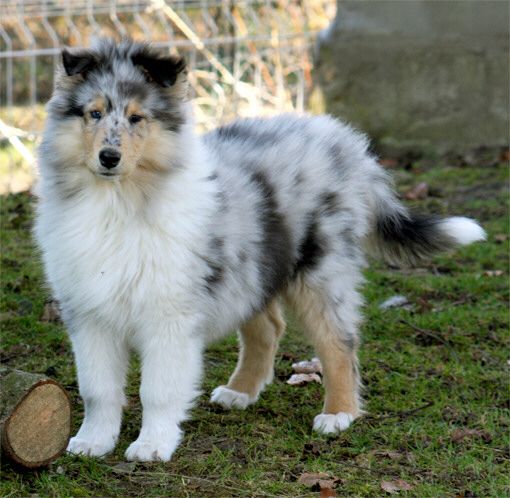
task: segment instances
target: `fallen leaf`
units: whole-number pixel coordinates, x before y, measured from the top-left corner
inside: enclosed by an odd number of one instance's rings
[[[401,479],[393,481],[382,481],[380,485],[383,490],[391,494],[393,494],[399,491],[403,490],[407,491],[413,489],[413,486]]]
[[[322,373],[322,366],[320,360],[317,358],[313,358],[309,361],[302,361],[292,364],[293,371],[297,374]]]
[[[322,472],[316,473],[308,473],[304,472],[298,479],[298,483],[302,484],[310,488],[314,491],[320,491],[320,497],[331,497],[336,496],[334,489],[338,484],[343,481],[339,478],[334,476],[330,476],[327,474]]]
[[[429,192],[429,188],[428,184],[424,182],[421,182],[412,188],[404,195],[407,200],[413,200],[424,199],[428,197]]]
[[[60,312],[58,302],[55,300],[51,300],[44,305],[43,313],[42,314],[40,320],[44,322],[58,322],[60,319]]]
[[[400,295],[396,295],[389,298],[379,305],[380,310],[381,309],[386,309],[396,307],[400,307],[410,303],[409,302],[408,299],[404,296]]]
[[[318,483],[320,480],[324,480],[329,478],[329,474],[321,472],[319,473],[310,473],[304,472],[306,473],[301,474],[297,482],[304,485],[308,487],[311,487]]]
[[[306,384],[311,382],[315,382],[322,383],[321,379],[319,375],[315,373],[309,374],[294,374],[287,380],[287,384],[291,385],[302,386]]]
[[[483,273],[484,276],[493,277],[495,277],[503,275],[504,272],[501,270],[488,270]]]
[[[502,243],[508,240],[508,235],[504,233],[499,233],[501,234],[496,234],[494,237],[494,241],[497,243]]]
[[[322,498],[335,497],[337,496],[335,491],[331,488],[326,488],[328,487],[324,488],[321,488],[319,497]]]
[[[492,441],[492,436],[488,431],[479,429],[469,429],[463,428],[461,429],[457,429],[452,433],[451,438],[452,442],[456,443],[461,441],[467,438],[479,438],[483,439],[483,441],[487,443]]]

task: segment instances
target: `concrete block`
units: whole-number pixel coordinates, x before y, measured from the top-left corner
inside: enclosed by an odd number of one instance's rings
[[[413,148],[442,150],[474,147],[480,145],[505,145],[509,139],[509,3],[496,0],[410,1],[388,0],[369,1],[339,0],[336,20],[319,38],[315,69],[315,88],[310,101],[313,111],[330,113],[345,119],[370,134],[382,147]]]

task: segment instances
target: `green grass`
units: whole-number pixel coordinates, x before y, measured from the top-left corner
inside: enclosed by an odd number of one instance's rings
[[[285,382],[291,372],[292,359],[306,359],[314,355],[291,319],[277,359],[275,380],[257,404],[244,411],[228,412],[208,404],[208,395],[213,387],[226,381],[235,364],[237,347],[233,336],[208,348],[203,391],[189,421],[184,424],[186,436],[171,462],[115,467],[123,461],[123,452],[137,434],[141,412],[137,391],[139,376],[137,363],[134,359],[128,390],[129,401],[118,448],[104,460],[63,456],[43,471],[18,473],[4,461],[0,491],[2,496],[202,496],[207,497],[316,496],[320,493],[296,482],[301,473],[320,471],[342,478],[336,490],[338,496],[384,496],[380,482],[402,478],[413,486],[413,490],[399,493],[403,496],[432,497],[455,496],[500,497],[509,495],[508,434],[509,419],[508,360],[508,240],[500,235],[508,233],[508,166],[501,162],[449,167],[444,159],[434,168],[429,161],[414,162],[411,168],[395,170],[400,192],[421,180],[430,184],[432,195],[413,204],[420,211],[470,215],[479,218],[489,233],[489,240],[437,258],[417,270],[392,270],[377,262],[366,271],[364,341],[361,358],[367,414],[347,431],[335,438],[321,437],[311,432],[311,421],[321,408],[321,385],[311,384],[301,388],[288,386]],[[2,356],[5,364],[30,371],[46,373],[61,382],[70,392],[74,408],[73,427],[76,431],[83,415],[69,343],[63,325],[40,321],[48,294],[31,237],[32,200],[26,193],[2,198],[2,298],[0,311],[3,324]],[[408,309],[379,310],[378,304],[395,294],[405,294],[413,305]],[[452,436],[461,428],[481,431],[456,442]],[[487,270],[503,270],[501,277],[483,275]]]

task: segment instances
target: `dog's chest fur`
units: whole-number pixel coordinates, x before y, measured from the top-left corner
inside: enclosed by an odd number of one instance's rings
[[[136,322],[155,315],[182,313],[189,307],[193,279],[203,271],[204,263],[194,254],[194,250],[205,252],[207,240],[196,227],[209,224],[207,210],[196,210],[189,202],[183,203],[172,190],[145,203],[143,208],[133,206],[131,202],[113,189],[91,188],[80,198],[64,202],[52,201],[40,203],[36,232],[41,243],[49,279],[58,299],[72,314],[94,314],[109,323],[115,323],[115,327],[136,327]],[[193,192],[198,198],[201,193],[203,204],[208,205],[206,192]]]

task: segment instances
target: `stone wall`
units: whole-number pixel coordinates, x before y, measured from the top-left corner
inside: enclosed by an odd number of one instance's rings
[[[509,142],[509,2],[496,0],[452,0],[448,1],[406,0],[338,0],[337,17],[331,25],[319,38],[316,58],[315,79],[316,84],[311,100],[312,109],[317,112],[327,112],[347,120],[370,134],[382,147],[451,149],[485,145],[503,145]]]

